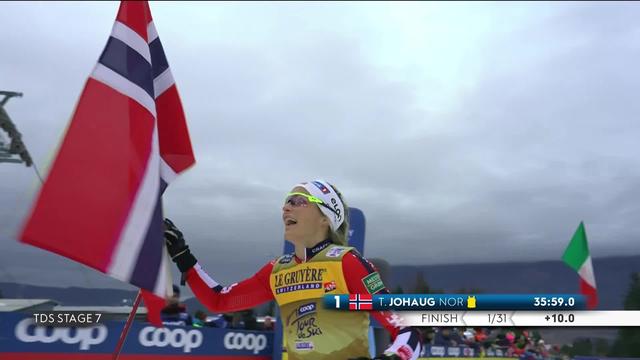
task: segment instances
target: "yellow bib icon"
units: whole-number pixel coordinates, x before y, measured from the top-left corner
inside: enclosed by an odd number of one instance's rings
[[[468,296],[467,301],[467,306],[469,309],[476,308],[476,297],[474,296]]]

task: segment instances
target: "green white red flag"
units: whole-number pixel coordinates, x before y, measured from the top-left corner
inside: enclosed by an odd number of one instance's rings
[[[580,277],[580,292],[586,297],[588,309],[593,309],[597,306],[598,300],[596,284],[592,263],[592,259],[589,251],[586,234],[583,222],[581,222],[578,227],[564,253],[562,258],[565,263],[576,271]]]

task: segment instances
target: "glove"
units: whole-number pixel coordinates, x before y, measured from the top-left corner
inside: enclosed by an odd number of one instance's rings
[[[191,253],[184,239],[182,232],[175,226],[171,220],[164,218],[164,225],[165,229],[164,232],[165,244],[172,261],[176,263],[180,271],[184,273],[194,266],[197,262],[196,258]]]

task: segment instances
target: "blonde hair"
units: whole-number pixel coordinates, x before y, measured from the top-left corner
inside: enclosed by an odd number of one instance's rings
[[[341,193],[334,185],[329,183],[338,196],[343,205],[345,212],[344,217],[344,221],[336,231],[332,231],[329,227],[329,237],[332,242],[337,245],[344,246],[348,246],[348,240],[349,222],[348,224],[349,212],[348,207]]]

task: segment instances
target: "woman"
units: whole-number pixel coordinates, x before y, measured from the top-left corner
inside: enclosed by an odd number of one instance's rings
[[[346,246],[348,229],[345,201],[335,187],[321,180],[297,184],[285,199],[282,217],[285,229],[285,238],[294,244],[295,252],[281,256],[265,265],[252,277],[224,288],[205,273],[185,243],[182,234],[169,220],[165,221],[167,228],[165,236],[169,253],[183,274],[196,297],[213,312],[230,312],[250,308],[271,300],[276,300],[281,310],[281,321],[285,335],[288,358],[294,360],[368,358],[368,335],[369,315],[373,315],[391,334],[394,342],[378,359],[417,359],[421,349],[418,330],[399,326],[397,315],[387,311],[337,311],[325,309],[321,302],[325,294],[364,293],[388,293],[374,267],[353,248]]]

